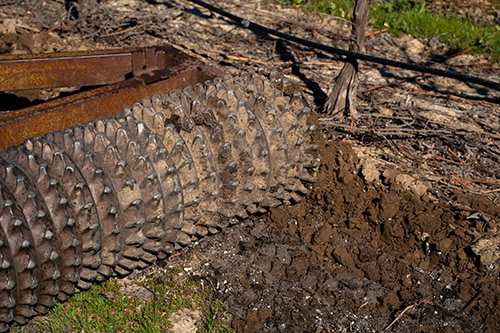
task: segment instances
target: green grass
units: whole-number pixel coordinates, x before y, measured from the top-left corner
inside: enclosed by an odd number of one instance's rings
[[[413,2],[406,0],[385,0],[383,5],[376,1],[372,2],[369,23],[379,29],[384,28],[397,35],[408,34],[421,39],[425,42],[435,37],[440,37],[440,41],[448,45],[450,53],[464,52],[486,54],[492,62],[500,60],[500,27],[497,23],[483,26],[479,26],[473,22],[450,13],[437,13],[432,7],[420,2]],[[354,7],[354,2],[350,0],[327,1],[323,0],[298,0],[288,1],[278,0],[277,3],[281,5],[299,5],[309,12],[318,12],[350,19],[350,14]],[[492,5],[499,9],[500,1],[495,0]]]
[[[203,289],[197,281],[190,277],[174,271],[163,276],[148,279],[141,285],[153,293],[152,299],[148,301],[138,297],[123,296],[117,279],[111,279],[99,285],[95,285],[88,291],[75,295],[66,302],[55,306],[48,315],[23,327],[14,327],[11,332],[61,332],[65,329],[81,332],[93,332],[104,331],[121,332],[125,331],[134,332],[165,332],[171,327],[170,317],[172,313],[184,309],[200,311],[203,315],[199,327],[199,332],[233,332],[230,327],[231,315],[224,307],[221,300],[213,297],[211,292]]]
[[[204,319],[203,318],[202,326],[199,331],[208,333],[211,332],[220,332],[229,333],[234,331],[227,324],[227,310],[225,310],[223,303],[220,299],[211,299],[210,305]]]

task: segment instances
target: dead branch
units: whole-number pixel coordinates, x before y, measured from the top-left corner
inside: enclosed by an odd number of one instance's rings
[[[385,327],[383,331],[388,331],[407,311],[424,303],[430,302],[432,300],[430,299],[424,299],[417,303],[407,306],[391,323],[386,327]]]
[[[293,62],[292,61],[280,62],[267,62],[259,60],[241,56],[234,56],[225,54],[226,58],[230,60],[242,61],[247,62],[251,62],[267,66],[288,66],[293,64]]]
[[[451,164],[460,165],[466,165],[466,163],[462,161],[463,162],[458,162],[442,157],[434,155],[433,155],[428,158],[431,158],[437,160],[446,162]]]
[[[466,3],[446,2],[431,2],[423,0],[411,0],[414,2],[423,3],[427,5],[438,7],[481,7],[486,5],[483,3],[475,2],[477,3]]]
[[[481,192],[481,194],[488,194],[493,193],[500,192],[500,188],[494,190],[492,190]]]
[[[465,181],[473,183],[487,184],[490,185],[500,186],[500,182],[496,182],[479,179],[460,178],[458,178],[457,176],[457,179],[461,181]]]
[[[422,95],[427,95],[435,97],[462,101],[472,105],[481,106],[486,106],[500,112],[500,108],[497,107],[497,104],[483,100],[479,102],[476,102],[470,99],[465,98],[453,95],[446,94],[442,94],[434,92],[421,90],[409,90],[405,92],[409,94]]]

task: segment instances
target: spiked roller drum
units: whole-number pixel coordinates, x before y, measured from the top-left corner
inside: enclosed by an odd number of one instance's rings
[[[72,295],[112,276],[124,276],[139,268],[143,268],[205,236],[216,233],[225,227],[253,214],[261,214],[278,205],[298,202],[309,190],[320,164],[316,135],[319,131],[317,119],[302,94],[285,78],[275,71],[264,76],[256,73],[231,76],[144,99],[112,118],[99,119],[27,140],[22,144],[0,152],[0,331],[7,331],[10,325],[26,323],[33,316],[46,313],[57,301],[65,301]]]

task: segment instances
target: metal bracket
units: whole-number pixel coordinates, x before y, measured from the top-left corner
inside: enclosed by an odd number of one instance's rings
[[[62,130],[79,122],[84,123],[93,119],[117,114],[126,106],[140,101],[143,97],[159,94],[211,79],[221,73],[198,60],[170,46],[156,46],[152,47],[111,50],[45,54],[41,55],[12,55],[0,56],[0,91],[11,92],[22,90],[67,87],[98,87],[92,89],[29,107],[0,114],[0,150],[12,145],[20,144],[28,137],[38,136],[58,129]]]

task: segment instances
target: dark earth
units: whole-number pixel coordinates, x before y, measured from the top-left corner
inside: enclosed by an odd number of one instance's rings
[[[239,332],[374,332],[379,331],[410,332],[500,332],[500,174],[499,92],[464,83],[366,63],[360,64],[359,120],[343,116],[332,117],[322,113],[322,107],[342,64],[337,57],[238,28],[230,22],[185,1],[102,1],[84,15],[62,1],[0,1],[0,52],[17,54],[157,45],[169,43],[228,73],[261,68],[278,69],[303,88],[319,115],[325,137],[322,141],[322,166],[309,195],[296,205],[278,207],[267,215],[249,218],[216,235],[200,240],[175,257],[157,263],[158,267],[185,268],[224,301],[233,315],[232,326]],[[272,1],[216,2],[227,10],[278,30],[339,47],[347,47],[345,41],[322,30],[304,29],[295,21],[344,35],[349,35],[349,24],[335,18],[303,13],[299,8],[280,9]],[[417,39],[407,36],[397,37],[371,27],[365,52],[406,61],[421,61],[408,55],[431,58],[499,80],[499,64],[491,64],[485,56],[454,53],[436,40]],[[459,16],[482,16],[481,22],[491,23],[496,18],[488,1],[477,1],[481,5],[460,8]],[[45,99],[58,95],[58,90],[28,93],[28,99]]]

